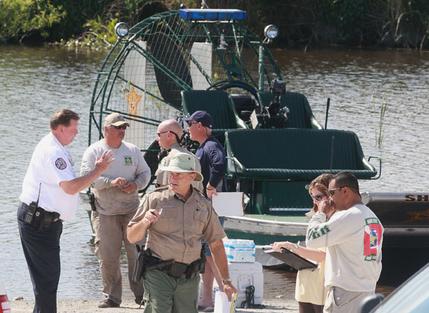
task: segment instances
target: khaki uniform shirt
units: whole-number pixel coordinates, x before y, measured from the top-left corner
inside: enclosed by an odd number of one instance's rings
[[[151,209],[160,210],[162,207],[162,212],[157,222],[153,224],[148,228],[146,236],[146,248],[150,249],[154,255],[158,257],[162,260],[169,260],[173,259],[178,262],[189,264],[200,258],[201,252],[201,240],[203,239],[210,243],[222,239],[226,236],[224,231],[215,212],[212,207],[211,202],[201,193],[194,188],[190,197],[185,201],[173,192],[170,188],[165,186],[159,188],[145,196],[137,212],[128,225],[130,226],[141,221],[147,212]]]
[[[179,144],[175,143],[171,148],[171,149],[167,156],[162,159],[159,164],[159,167],[164,166],[162,167],[168,166],[171,159],[174,156],[179,152],[184,153],[191,155],[195,158],[196,166],[196,170],[201,173],[201,166],[199,161],[197,157],[192,153],[184,147],[180,146]],[[162,171],[161,172],[158,167],[158,169],[155,174],[157,176],[156,178],[156,182],[158,186],[165,186],[169,184],[168,179],[168,172]],[[201,191],[204,191],[203,187],[202,182],[198,181],[194,181],[192,184],[193,187]]]

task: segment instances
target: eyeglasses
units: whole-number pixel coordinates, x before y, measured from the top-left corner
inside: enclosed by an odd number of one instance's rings
[[[160,137],[162,134],[170,132],[168,129],[167,131],[157,132],[157,136]]]
[[[187,122],[187,123],[189,127],[195,124],[198,124],[199,122],[192,120],[188,121]]]
[[[344,186],[336,188],[332,189],[329,189],[328,192],[330,195],[331,196],[333,196],[337,190],[342,190],[340,189],[344,188]]]
[[[311,195],[311,198],[316,201],[320,201],[325,197],[327,196],[324,194],[318,194],[316,195]]]
[[[125,130],[127,127],[127,125],[123,125],[119,126],[112,125],[112,127],[116,129],[120,129]]]

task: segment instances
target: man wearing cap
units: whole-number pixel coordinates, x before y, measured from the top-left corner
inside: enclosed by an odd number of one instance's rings
[[[174,119],[169,119],[162,122],[158,125],[157,132],[157,139],[159,146],[163,149],[168,152],[167,156],[166,156],[160,160],[159,167],[164,167],[168,166],[170,159],[179,152],[189,154],[195,156],[190,151],[180,145],[180,140],[183,135],[183,130],[179,122]],[[168,185],[168,173],[164,171],[157,170],[156,175],[156,180],[157,186],[163,186]],[[201,191],[203,190],[202,181],[194,181],[191,185]],[[201,172],[201,167],[199,161],[196,164],[197,171]]]
[[[144,281],[145,291],[145,304],[144,313],[172,312],[177,313],[197,313],[197,304],[200,266],[202,261],[201,248],[202,238],[209,243],[215,261],[223,278],[222,283],[224,291],[230,299],[236,291],[230,280],[225,252],[222,240],[225,234],[213,209],[209,200],[190,184],[195,180],[202,180],[202,175],[196,169],[197,159],[190,155],[178,152],[170,161],[168,166],[159,169],[169,173],[169,185],[157,189],[145,197],[136,214],[130,222],[127,233],[130,242],[137,242],[144,239],[147,231]]]
[[[127,240],[126,233],[127,226],[130,220],[134,215],[139,205],[138,191],[147,185],[151,176],[151,172],[138,147],[123,140],[126,129],[129,125],[123,116],[117,113],[112,113],[105,118],[103,130],[104,138],[93,144],[86,149],[82,161],[81,170],[82,174],[92,170],[95,159],[106,151],[111,151],[115,159],[108,170],[92,184],[92,189],[95,199],[95,209],[92,213],[92,221],[95,232],[95,252],[99,259],[103,285],[103,292],[105,299],[99,304],[99,308],[119,307],[122,299],[122,281],[120,269],[120,257],[122,242],[124,243],[128,261],[128,275],[131,289],[134,294],[136,303],[140,303],[143,295],[143,287],[141,283],[135,282],[131,279],[137,257],[136,247]]]
[[[197,141],[200,145],[196,152],[196,155],[200,161],[202,169],[204,192],[209,199],[218,192],[226,189],[223,182],[226,166],[226,154],[224,148],[216,138],[212,136],[213,120],[210,114],[205,111],[195,111],[186,121],[189,127],[190,139]],[[203,285],[202,296],[200,300],[200,305],[201,309],[213,307],[212,291],[214,279],[215,277],[219,284],[220,277],[211,257],[209,248],[205,245],[205,252],[207,259],[206,269],[203,275]]]
[[[196,152],[196,156],[200,160],[203,178],[204,193],[210,198],[218,191],[224,190],[224,186],[223,182],[226,166],[226,153],[221,143],[216,138],[212,136],[213,120],[210,114],[205,111],[195,111],[186,121],[189,127],[190,138],[199,143],[199,147]]]
[[[98,156],[91,171],[80,177],[76,177],[73,168],[73,163],[70,153],[65,147],[73,142],[78,130],[79,115],[71,110],[63,109],[53,114],[50,121],[50,133],[42,138],[34,150],[31,160],[24,178],[17,215],[20,237],[26,261],[29,269],[35,297],[33,313],[57,313],[56,297],[60,274],[60,239],[63,228],[63,221],[68,221],[73,218],[80,202],[78,192],[86,188],[107,169],[112,161],[111,153],[105,153]]]

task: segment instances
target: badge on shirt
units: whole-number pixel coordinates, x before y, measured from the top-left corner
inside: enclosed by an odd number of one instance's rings
[[[129,166],[132,165],[132,157],[130,156],[124,156],[124,164],[125,166]]]
[[[62,158],[57,158],[55,162],[55,166],[60,170],[63,170],[67,168],[67,164],[65,160]]]

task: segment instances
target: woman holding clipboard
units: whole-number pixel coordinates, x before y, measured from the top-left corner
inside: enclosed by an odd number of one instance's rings
[[[299,305],[299,313],[322,313],[326,295],[326,291],[324,285],[324,269],[325,251],[317,249],[306,248],[297,244],[286,241],[284,242],[274,242],[272,246],[273,250],[277,250],[286,249],[304,258],[319,263],[316,269],[303,269],[298,271],[296,281],[295,298]],[[313,180],[308,186],[308,190],[313,202],[313,207],[306,215],[310,218],[322,206],[329,206],[325,211],[328,219],[336,212],[332,202],[329,198],[328,189],[329,182],[333,178],[333,174],[322,174]]]

